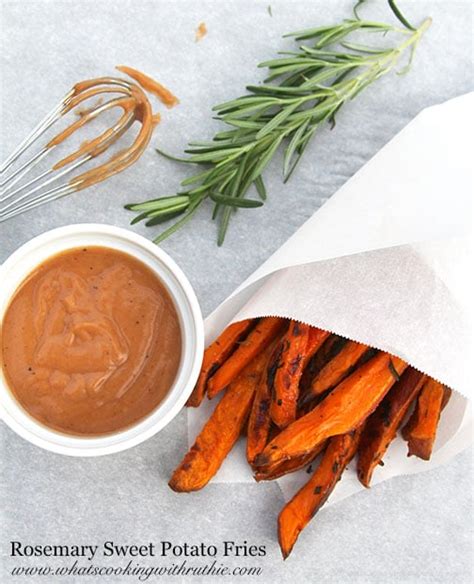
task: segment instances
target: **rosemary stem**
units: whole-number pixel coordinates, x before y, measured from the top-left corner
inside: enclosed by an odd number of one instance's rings
[[[218,244],[222,245],[233,211],[241,207],[254,208],[262,205],[266,195],[262,173],[284,143],[283,180],[288,180],[299,162],[305,149],[323,123],[328,122],[334,127],[336,115],[341,108],[379,78],[393,70],[409,50],[408,62],[400,72],[408,70],[418,43],[431,24],[431,18],[426,18],[417,29],[413,27],[391,0],[390,6],[396,17],[405,27],[362,20],[345,20],[337,24],[289,34],[301,43],[297,51],[283,53],[278,58],[261,64],[271,72],[264,84],[247,86],[248,94],[215,107],[216,118],[227,125],[227,129],[216,134],[212,141],[191,143],[186,151],[191,156],[183,161],[206,166],[204,172],[197,173],[182,182],[183,191],[176,197],[165,197],[126,206],[139,214],[133,221],[148,219],[150,225],[181,213],[181,218],[155,240],[159,242],[192,219],[203,201],[210,198],[214,204],[213,218],[219,218]],[[350,42],[352,33],[372,31],[380,37],[388,32],[401,35],[396,45],[385,48]],[[253,184],[262,201],[245,197]]]

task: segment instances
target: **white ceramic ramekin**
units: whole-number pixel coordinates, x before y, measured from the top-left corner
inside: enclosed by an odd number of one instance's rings
[[[150,241],[127,230],[104,224],[75,224],[52,230],[33,239],[14,252],[0,268],[0,322],[14,292],[28,274],[49,257],[67,249],[89,246],[101,246],[121,250],[140,260],[157,274],[174,300],[180,320],[183,341],[181,363],[174,383],[163,402],[147,417],[128,429],[112,434],[99,437],[78,437],[61,433],[48,428],[30,416],[17,402],[8,388],[0,367],[0,415],[4,422],[18,434],[35,445],[54,452],[74,456],[95,456],[118,452],[139,444],[158,432],[172,420],[184,405],[197,379],[202,359],[204,341],[203,322],[200,308],[192,287],[182,271],[168,255]]]

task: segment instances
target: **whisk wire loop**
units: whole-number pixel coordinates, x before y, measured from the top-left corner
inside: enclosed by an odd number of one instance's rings
[[[154,126],[153,114],[147,96],[139,85],[122,79],[110,77],[104,77],[79,82],[63,98],[59,104],[48,113],[5,161],[0,167],[0,223],[43,204],[65,196],[101,181],[114,174],[123,170],[139,157],[149,142]],[[123,112],[117,121],[98,136],[85,142],[75,151],[64,157],[49,168],[41,171],[31,178],[27,175],[58,146],[64,142],[85,125],[107,111],[115,108],[121,108]],[[141,124],[141,130],[133,143],[126,150],[121,150],[104,163],[64,182],[57,186],[52,186],[53,183],[66,176],[93,159],[98,158],[128,131],[136,120]],[[75,112],[79,117],[51,139],[36,152],[28,156],[27,152],[53,125],[70,112]],[[94,97],[100,100],[95,106],[79,111],[77,106]],[[115,94],[113,98],[102,103],[103,96]]]

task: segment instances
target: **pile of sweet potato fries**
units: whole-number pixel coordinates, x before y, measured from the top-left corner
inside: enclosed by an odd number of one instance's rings
[[[189,492],[203,488],[215,474],[241,434],[246,433],[248,461],[254,471],[256,480],[271,480],[316,462],[316,469],[309,480],[284,507],[278,518],[278,536],[283,558],[288,557],[301,531],[326,501],[350,461],[358,454],[357,469],[359,480],[368,488],[373,473],[407,417],[402,434],[408,445],[408,453],[429,461],[435,439],[440,414],[449,399],[451,390],[411,367],[400,358],[299,322],[276,317],[266,317],[231,324],[205,351],[201,373],[187,406],[198,407],[206,394],[210,399],[223,391],[223,396],[191,448],[173,474],[169,484],[174,491]]]

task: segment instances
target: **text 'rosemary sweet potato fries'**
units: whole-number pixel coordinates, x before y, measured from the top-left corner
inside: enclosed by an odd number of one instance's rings
[[[246,434],[248,460],[257,480],[272,480],[310,465],[314,472],[307,482],[284,507],[278,518],[278,537],[283,557],[288,557],[301,531],[326,501],[349,463],[357,455],[357,473],[362,484],[368,488],[373,474],[400,428],[408,446],[408,454],[427,460],[431,457],[441,411],[449,400],[451,390],[411,367],[400,358],[296,321],[275,317],[266,317],[232,324],[206,349],[199,379],[187,405],[197,408],[206,396],[211,399],[219,393],[222,397],[193,445],[173,474],[169,484],[174,491],[189,492],[203,488],[217,472],[223,461],[241,435]]]

